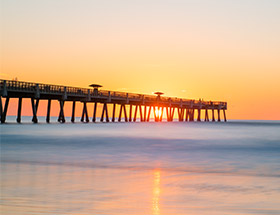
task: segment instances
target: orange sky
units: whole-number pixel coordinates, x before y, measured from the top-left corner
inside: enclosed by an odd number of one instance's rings
[[[218,1],[201,1],[197,3],[190,1],[144,1],[133,3],[129,1],[104,3],[91,1],[66,0],[42,2],[31,0],[27,2],[13,0],[2,3],[1,54],[1,79],[8,79],[17,78],[23,81],[39,82],[86,87],[92,83],[98,83],[103,85],[104,89],[143,93],[151,93],[155,91],[163,91],[168,96],[210,100],[222,100],[228,102],[228,119],[255,119],[280,120],[280,62],[280,28],[279,1],[258,2],[249,0],[232,2]],[[9,110],[9,114],[15,114],[16,102],[12,101],[13,105]]]

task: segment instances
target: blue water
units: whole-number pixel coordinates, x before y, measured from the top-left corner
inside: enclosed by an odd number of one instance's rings
[[[216,123],[208,122],[122,123],[68,123],[64,124],[54,123],[48,124],[42,123],[36,124],[26,123],[31,119],[25,118],[22,124],[10,123],[15,119],[9,116],[8,123],[1,126],[1,214],[141,214],[280,214],[280,121],[235,121]]]

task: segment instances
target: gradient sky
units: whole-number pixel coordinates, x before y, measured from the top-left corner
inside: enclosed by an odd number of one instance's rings
[[[139,1],[127,0],[118,1],[70,0],[49,0],[45,1],[31,0],[1,0],[1,79],[11,79],[17,77],[19,80],[86,87],[91,83],[98,83],[103,85],[105,89],[144,93],[151,93],[159,90],[165,92],[169,96],[210,100],[224,100],[228,102],[228,117],[232,119],[280,119],[280,0],[274,0],[167,0],[143,0]]]

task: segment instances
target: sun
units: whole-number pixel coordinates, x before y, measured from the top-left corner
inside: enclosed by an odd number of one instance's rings
[[[162,113],[162,109],[158,107],[155,107],[155,113],[156,117],[161,117]]]

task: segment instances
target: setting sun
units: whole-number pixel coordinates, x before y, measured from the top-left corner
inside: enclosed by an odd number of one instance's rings
[[[161,118],[162,114],[162,108],[160,107],[155,107],[155,117],[160,118]]]

